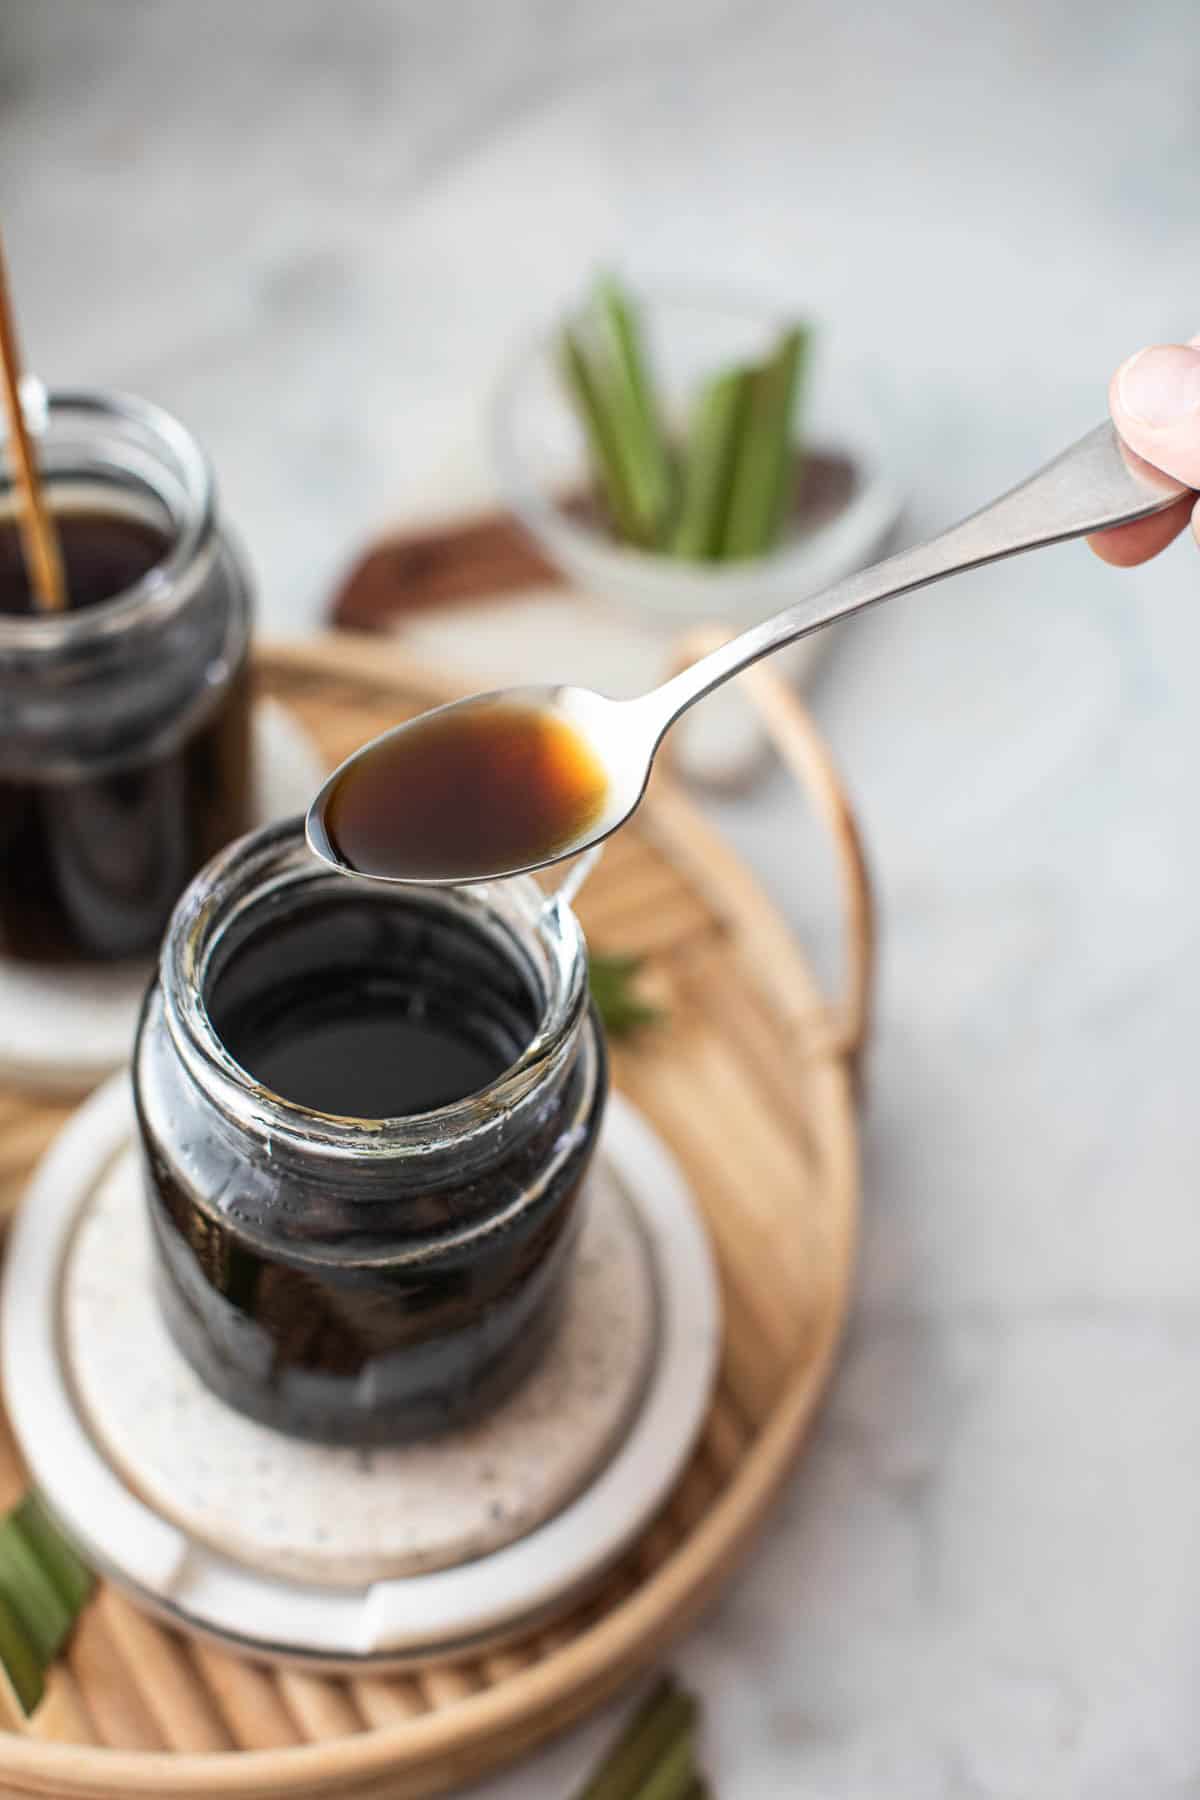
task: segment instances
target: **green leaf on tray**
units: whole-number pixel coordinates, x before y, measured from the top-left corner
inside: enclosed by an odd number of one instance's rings
[[[26,1540],[66,1605],[75,1613],[84,1605],[94,1585],[93,1575],[55,1525],[39,1496],[31,1490],[11,1514],[12,1524]]]
[[[658,1682],[574,1800],[683,1800],[695,1775],[693,1759],[693,1732],[698,1712],[696,1701],[667,1676]]]
[[[679,1735],[670,1746],[652,1772],[635,1792],[637,1800],[686,1800],[693,1786],[696,1776],[692,1738],[689,1731]]]
[[[20,1704],[28,1715],[38,1705],[44,1690],[44,1674],[64,1644],[93,1586],[93,1576],[55,1525],[40,1499],[30,1492],[0,1523],[0,1663]]]
[[[661,1021],[662,1011],[642,1000],[635,989],[642,964],[640,957],[592,952],[589,961],[589,980],[592,997],[606,1030],[614,1038],[627,1037],[642,1027]]]
[[[44,1691],[44,1663],[37,1653],[24,1626],[4,1596],[0,1592],[0,1664],[24,1713],[30,1715],[42,1699]]]
[[[25,1630],[29,1643],[44,1666],[54,1658],[72,1623],[73,1613],[33,1549],[11,1516],[0,1523],[0,1591]]]

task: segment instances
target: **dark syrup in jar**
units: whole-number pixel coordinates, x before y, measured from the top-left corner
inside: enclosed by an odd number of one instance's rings
[[[106,771],[41,781],[0,778],[0,953],[38,961],[107,960],[146,953],[155,947],[176,899],[196,869],[249,825],[249,675],[243,666],[188,738],[165,753],[139,758],[136,745],[114,741],[96,746],[101,757],[118,765]],[[149,520],[121,512],[79,508],[56,513],[70,611],[89,611],[128,591],[162,562],[170,545],[166,534]],[[0,613],[28,617],[37,611],[31,597],[15,518],[0,518]]]
[[[507,702],[486,702],[432,713],[371,748],[344,771],[327,799],[323,824],[336,858],[356,872],[404,880],[468,880],[534,866],[554,858],[600,817],[608,786],[603,766],[582,735],[555,714]]]
[[[133,587],[163,560],[169,546],[165,534],[147,519],[103,510],[63,511],[55,514],[70,610],[79,611],[94,607]],[[14,518],[0,518],[0,612],[30,616],[39,614],[29,587],[19,531]]]
[[[329,901],[302,920],[284,926],[266,943],[246,945],[222,971],[208,1002],[209,1015],[225,1048],[254,1080],[287,1101],[324,1114],[368,1120],[407,1117],[453,1104],[493,1084],[516,1060],[537,1029],[532,995],[516,966],[495,952],[481,936],[413,906],[364,907],[355,900]]]
[[[231,1165],[219,1141],[181,1115],[172,1125],[189,1137],[196,1172],[186,1184],[156,1149],[143,1117],[148,1199],[156,1241],[159,1301],[172,1338],[208,1386],[236,1409],[286,1432],[323,1441],[385,1443],[433,1434],[478,1416],[503,1399],[535,1365],[557,1327],[579,1220],[576,1199],[596,1141],[607,1088],[603,1043],[597,1035],[537,1104],[518,1140],[445,1153],[434,1169],[320,1165],[318,1175],[286,1168],[276,1152],[264,1166]],[[353,1121],[404,1118],[465,1099],[498,1080],[537,1033],[540,1005],[529,974],[508,946],[418,894],[326,898],[250,936],[217,972],[206,995],[207,1011],[223,1045],[247,1073],[285,1100]],[[273,1242],[246,1224],[260,1218],[264,1194]]]

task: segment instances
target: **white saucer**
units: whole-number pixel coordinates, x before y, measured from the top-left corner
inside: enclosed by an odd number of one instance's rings
[[[640,1405],[655,1356],[657,1301],[650,1248],[607,1162],[598,1159],[589,1178],[578,1257],[565,1317],[544,1359],[516,1393],[477,1423],[424,1442],[389,1448],[330,1447],[283,1434],[233,1410],[206,1387],[169,1337],[153,1288],[152,1250],[139,1152],[130,1143],[95,1185],[79,1213],[63,1270],[60,1301],[66,1376],[100,1451],[131,1488],[187,1536],[264,1573],[338,1589],[460,1565],[516,1541],[559,1512],[609,1461]]]
[[[108,965],[47,967],[0,957],[0,1082],[36,1092],[81,1096],[128,1061],[141,1004],[153,967],[153,957]],[[255,825],[261,825],[305,811],[325,775],[325,767],[308,732],[276,701],[267,697],[256,704],[253,723],[256,778]]]
[[[385,1666],[436,1652],[448,1654],[513,1632],[595,1580],[631,1542],[671,1490],[702,1427],[716,1373],[720,1331],[718,1291],[707,1235],[682,1175],[662,1143],[624,1098],[613,1096],[599,1154],[638,1218],[651,1250],[659,1308],[657,1350],[641,1404],[618,1448],[594,1479],[556,1514],[514,1543],[452,1568],[336,1589],[265,1574],[191,1537],[131,1489],[90,1433],[63,1361],[63,1277],[69,1244],[84,1208],[129,1143],[134,1127],[127,1075],[108,1081],[74,1116],[38,1168],[11,1232],[0,1300],[0,1348],[9,1416],[21,1451],[53,1511],[96,1564],[159,1616],[256,1657],[334,1669]]]

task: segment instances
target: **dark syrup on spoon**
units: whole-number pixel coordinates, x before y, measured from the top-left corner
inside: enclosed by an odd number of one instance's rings
[[[348,868],[361,874],[419,881],[473,880],[552,860],[600,818],[608,786],[603,766],[584,738],[556,714],[499,700],[433,713],[381,742],[348,766],[327,797],[322,821],[334,855]]]

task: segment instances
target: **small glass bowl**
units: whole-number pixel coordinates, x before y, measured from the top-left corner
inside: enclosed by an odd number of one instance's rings
[[[781,545],[763,556],[729,564],[691,562],[625,545],[569,504],[589,487],[585,439],[561,379],[558,358],[561,319],[526,342],[502,373],[492,408],[492,449],[505,499],[550,559],[586,591],[630,605],[661,620],[675,635],[700,622],[747,626],[861,566],[876,552],[899,517],[901,497],[888,472],[888,432],[861,374],[837,366],[820,331],[816,333],[797,413],[805,452],[820,475],[827,505],[797,512]],[[703,380],[724,368],[764,354],[791,319],[783,310],[715,294],[665,291],[635,294],[656,384],[670,430],[681,430]]]

